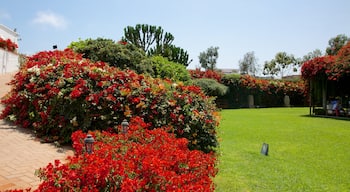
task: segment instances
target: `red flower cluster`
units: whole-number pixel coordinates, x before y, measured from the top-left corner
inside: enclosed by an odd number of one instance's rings
[[[202,71],[200,69],[196,69],[194,70],[189,70],[190,74],[192,78],[193,79],[204,78],[213,79],[220,83],[221,83],[222,74],[218,72],[212,70],[208,70]]]
[[[139,191],[214,191],[214,187],[212,179],[217,173],[215,166],[216,159],[213,153],[206,154],[200,151],[187,149],[187,139],[178,139],[172,134],[165,132],[167,128],[151,130],[146,129],[148,125],[140,118],[136,117],[131,120],[130,126],[127,134],[115,134],[107,132],[90,132],[96,140],[93,154],[85,154],[83,140],[87,135],[81,131],[74,132],[72,135],[73,146],[76,151],[75,156],[68,158],[69,162],[66,164],[62,164],[58,161],[40,170],[39,175],[43,181],[40,185],[37,191]]]
[[[330,73],[330,70],[334,64],[335,58],[334,56],[325,56],[321,57],[318,57],[311,60],[305,62],[302,66],[301,71],[303,79],[307,79],[314,78],[317,76],[324,75]]]
[[[9,51],[10,52],[15,52],[18,47],[18,45],[10,40],[11,39],[6,39],[6,40],[0,37],[0,48],[2,48]]]
[[[333,56],[325,56],[316,58],[308,61],[303,64],[302,69],[302,77],[305,79],[312,79],[316,77],[324,75],[330,80],[339,80],[341,77],[350,75],[350,40],[347,44],[340,49],[337,55]]]

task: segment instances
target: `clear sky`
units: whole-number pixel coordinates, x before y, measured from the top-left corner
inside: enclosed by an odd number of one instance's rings
[[[50,50],[54,44],[58,44],[58,49],[63,49],[73,41],[81,39],[102,37],[119,41],[123,35],[123,29],[127,26],[134,26],[138,24],[146,24],[160,26],[167,32],[173,33],[175,39],[174,44],[188,51],[190,57],[193,61],[188,68],[199,66],[198,58],[199,53],[212,46],[219,46],[219,57],[217,63],[217,68],[238,68],[238,62],[247,52],[254,51],[259,65],[263,66],[264,62],[273,58],[277,52],[284,51],[295,56],[300,57],[316,49],[320,49],[324,53],[330,39],[340,34],[344,34],[350,37],[350,0],[344,0],[214,0],[176,0],[172,1],[160,0],[99,0],[29,0],[6,0],[1,3],[0,10],[0,23],[12,29],[16,28],[21,37],[19,52],[27,54],[31,54],[45,50]]]

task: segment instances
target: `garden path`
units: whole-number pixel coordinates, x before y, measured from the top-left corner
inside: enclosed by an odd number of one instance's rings
[[[40,182],[39,178],[34,175],[35,170],[46,166],[49,162],[53,163],[55,159],[58,159],[64,161],[67,155],[73,155],[73,150],[69,147],[64,147],[62,152],[52,144],[42,143],[37,139],[34,136],[30,131],[13,125],[0,119],[0,191],[15,189],[36,188]],[[10,86],[6,85],[13,77],[14,73],[7,73],[5,74],[0,74],[0,98],[6,95],[11,90]],[[0,104],[0,112],[4,108]]]

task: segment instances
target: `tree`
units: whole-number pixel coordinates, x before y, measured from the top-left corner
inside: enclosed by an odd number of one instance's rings
[[[303,58],[299,58],[298,57],[297,62],[300,68],[301,65],[307,61],[311,60],[315,58],[323,56],[322,51],[318,49],[313,50],[315,51],[310,52],[302,57]]]
[[[140,48],[146,52],[150,56],[154,56],[159,55],[168,58],[168,60],[182,64],[188,67],[189,63],[188,60],[189,56],[187,52],[183,49],[172,44],[175,38],[172,34],[168,32],[164,32],[164,31],[161,27],[144,24],[138,24],[134,27],[130,26],[124,28],[124,34],[123,41],[128,42],[126,43],[132,44]]]
[[[207,70],[210,69],[210,70],[214,70],[216,68],[216,64],[219,54],[218,56],[218,51],[219,47],[214,47],[212,46],[205,51],[207,52],[201,52],[199,56],[199,62],[201,63],[201,67]]]
[[[341,48],[350,40],[346,35],[342,34],[340,34],[333,38],[332,38],[328,41],[329,47],[326,48],[326,51],[327,55],[336,55]]]
[[[153,56],[157,56],[157,55],[165,57],[170,61],[172,61],[183,65],[186,67],[188,66],[191,61],[189,63],[189,56],[187,52],[183,49],[174,45],[161,45],[150,49],[148,52],[148,55]]]
[[[240,73],[243,74],[249,74],[255,76],[257,60],[255,56],[255,55],[254,51],[250,51],[252,52],[247,52],[244,56],[243,60],[239,60]]]
[[[265,61],[263,72],[264,75],[270,75],[274,76],[280,74],[282,79],[286,72],[287,72],[292,68],[290,67],[295,67],[298,63],[297,59],[295,59],[294,55],[290,54],[289,56],[286,52],[278,52],[275,56],[275,58],[270,61]],[[296,71],[296,68],[293,68],[294,71]]]
[[[146,54],[153,45],[154,47],[154,42],[157,46],[162,45],[169,45],[173,42],[174,38],[174,37],[171,33],[167,33],[167,31],[164,35],[164,31],[161,27],[153,26],[145,24],[138,24],[134,27],[130,26],[127,26],[124,30],[124,35],[123,40],[140,48],[146,52]]]

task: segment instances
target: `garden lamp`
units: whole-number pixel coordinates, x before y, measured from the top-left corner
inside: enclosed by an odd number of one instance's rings
[[[121,124],[122,128],[122,132],[123,134],[127,133],[129,125],[128,121],[125,119],[124,119]]]
[[[92,154],[93,152],[93,145],[95,141],[91,134],[87,134],[86,138],[84,139],[85,149],[88,154]]]
[[[261,154],[262,154],[266,156],[268,156],[269,146],[269,144],[265,143],[263,143],[261,150]]]

